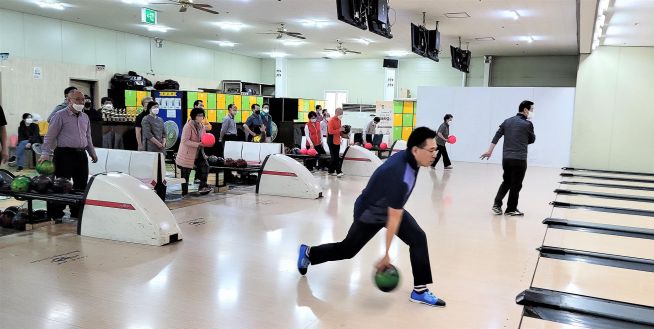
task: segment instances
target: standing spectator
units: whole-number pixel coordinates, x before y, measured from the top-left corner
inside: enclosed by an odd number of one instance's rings
[[[317,116],[316,112],[312,111],[308,113],[309,121],[305,126],[306,145],[304,146],[308,149],[315,149],[319,155],[327,154],[326,153],[322,145],[322,139],[321,135],[320,124],[317,120]],[[316,159],[310,159],[306,161],[307,168],[311,171],[313,171],[316,164]],[[318,166],[323,167],[323,162],[321,159]]]
[[[272,142],[272,125],[273,123],[271,115],[269,113],[269,104],[264,104],[263,103],[261,116],[265,122],[266,129],[265,132],[265,142],[269,143]]]
[[[150,114],[143,118],[142,123],[142,130],[143,140],[142,142],[145,147],[145,151],[152,152],[158,152],[163,153],[165,150],[166,144],[163,119],[158,116],[159,110],[159,106],[157,102],[151,101],[153,102],[148,103],[147,108]]]
[[[22,120],[19,125],[18,130],[18,142],[16,146],[16,157],[17,171],[21,171],[25,165],[24,153],[26,149],[31,149],[33,144],[38,144],[42,143],[41,137],[39,132],[39,128],[37,124],[33,123],[33,116],[29,113],[24,113],[22,116]]]
[[[331,161],[329,169],[329,175],[341,177],[343,176],[342,170],[341,172],[342,162],[340,156],[340,149],[342,129],[341,119],[343,115],[343,109],[338,107],[335,111],[335,116],[329,119],[328,126],[328,134],[327,141],[330,152],[331,157]]]
[[[205,132],[205,128],[202,123],[205,117],[203,109],[198,108],[194,108],[189,115],[191,119],[185,124],[183,129],[179,147],[175,161],[181,172],[182,178],[186,180],[182,185],[182,196],[188,195],[188,184],[190,177],[190,173],[194,167],[196,171],[195,178],[200,181],[199,192],[203,194],[211,191],[207,184],[208,168],[207,157],[201,144],[201,135]]]
[[[325,109],[323,111],[322,119],[323,118],[321,122],[320,120],[321,128],[321,133],[323,138],[327,138],[328,132],[327,134],[328,128],[328,122],[330,118],[330,116],[329,112]]]
[[[234,119],[237,111],[237,106],[233,104],[228,104],[228,113],[223,119],[219,137],[219,142],[223,143],[223,149],[224,151],[225,141],[237,141],[237,127]]]
[[[142,107],[142,111],[136,116],[135,123],[135,130],[137,145],[137,149],[142,152],[145,148],[142,142],[142,121],[145,116],[149,115],[149,111],[147,109],[147,105],[154,100],[152,97],[144,97],[141,101]]]
[[[64,91],[64,99],[63,103],[57,105],[50,114],[47,119],[47,122],[50,122],[55,113],[59,111],[68,107],[68,97],[69,93],[77,89],[78,88],[70,86],[72,87],[67,87]]]
[[[88,116],[83,112],[84,106],[84,96],[80,91],[76,90],[69,93],[68,100],[68,108],[55,113],[50,123],[42,148],[42,154],[39,159],[39,163],[53,158],[56,177],[72,178],[74,191],[85,191],[87,184],[89,170],[87,152],[94,164],[98,161],[91,138],[90,122]],[[49,202],[47,211],[50,217],[58,221],[63,218],[65,206]],[[70,206],[71,217],[77,217],[79,210],[77,206]]]
[[[261,116],[259,104],[252,104],[251,108],[253,112],[243,125],[243,128],[246,133],[246,141],[251,141],[256,140],[255,137],[259,135],[259,138],[265,137],[266,123],[263,117]]]
[[[452,169],[451,163],[445,144],[449,142],[449,128],[453,120],[453,116],[450,114],[446,114],[444,117],[444,121],[439,127],[437,131],[437,135],[436,139],[438,151],[439,151],[434,162],[432,163],[431,168],[435,168],[436,165],[440,159],[442,155],[444,163],[444,169]]]

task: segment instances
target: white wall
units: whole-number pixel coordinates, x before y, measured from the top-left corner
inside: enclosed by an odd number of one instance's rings
[[[450,128],[450,134],[457,136],[457,144],[447,144],[449,154],[453,161],[478,162],[487,162],[479,159],[480,155],[485,152],[502,121],[517,114],[519,103],[524,100],[534,101],[535,115],[533,122],[537,139],[535,144],[530,145],[528,160],[530,164],[551,167],[560,167],[569,165],[574,98],[575,88],[488,88],[419,87],[417,101],[417,126],[426,126],[436,129],[443,121],[443,116],[447,113],[454,115],[454,122]],[[496,147],[490,162],[501,163],[503,142],[503,138]]]
[[[654,110],[652,110],[652,92],[654,88],[654,47],[601,47],[597,48],[591,55],[582,57],[577,78],[577,93],[575,101],[575,110],[571,164],[576,167],[610,170],[645,172],[654,172]]]
[[[114,73],[123,73],[133,70],[143,75],[150,70],[149,49],[151,40],[145,37],[101,28],[0,9],[0,52],[10,52],[10,60],[3,63],[0,69],[0,100],[9,121],[9,133],[13,135],[23,112],[34,112],[44,115],[63,99],[63,90],[69,85],[70,78],[98,80],[100,96],[106,95],[109,80]],[[221,80],[230,79],[260,81],[262,69],[261,59],[244,56],[176,43],[164,41],[164,48],[152,48],[152,67],[156,75],[146,77],[154,82],[170,78],[178,81],[182,90],[193,90],[201,87],[216,88]],[[42,67],[43,80],[35,80],[31,77],[34,66]],[[95,72],[95,64],[104,64],[108,68],[103,72]]]

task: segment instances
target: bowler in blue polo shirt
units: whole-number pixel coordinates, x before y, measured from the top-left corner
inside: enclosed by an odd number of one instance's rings
[[[437,146],[435,141],[436,133],[427,127],[419,127],[412,132],[407,142],[407,149],[392,156],[373,173],[366,187],[356,201],[354,207],[354,220],[344,240],[339,242],[310,247],[303,244],[299,247],[298,270],[302,275],[306,274],[309,266],[326,262],[352,258],[374,237],[379,230],[386,228],[386,243],[385,256],[374,265],[379,271],[390,266],[389,250],[395,234],[410,247],[410,258],[414,280],[414,288],[410,295],[410,301],[433,306],[445,307],[446,303],[427,289],[427,284],[432,284],[432,279],[426,234],[404,207],[413,190],[420,167],[426,167],[432,164],[437,153]]]

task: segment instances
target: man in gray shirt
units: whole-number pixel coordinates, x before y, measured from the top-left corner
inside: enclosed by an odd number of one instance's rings
[[[233,104],[228,104],[228,113],[223,119],[220,132],[219,139],[219,143],[222,143],[222,154],[224,154],[224,149],[226,141],[237,141],[237,127],[234,118],[237,111],[237,106]]]
[[[68,106],[68,96],[71,91],[77,90],[77,88],[72,86],[67,88],[64,91],[64,95],[65,97],[64,102],[56,106],[55,107],[49,116],[48,115],[47,122],[49,123],[54,115],[54,114],[63,109],[66,109]]]
[[[439,161],[442,155],[444,163],[444,169],[452,169],[451,163],[445,144],[449,142],[449,127],[453,120],[453,115],[447,113],[444,117],[444,121],[439,127],[437,131],[437,135],[436,139],[438,154],[435,160],[430,167],[434,168]]]
[[[53,158],[55,170],[55,176],[69,179],[73,178],[73,187],[77,192],[86,190],[89,170],[87,152],[94,164],[98,161],[92,141],[89,117],[83,112],[85,100],[84,95],[77,89],[68,94],[68,107],[55,113],[49,125],[42,147],[42,154],[39,159],[39,163]],[[59,204],[48,203],[47,208],[48,215],[58,221],[64,216],[63,211],[65,207]],[[78,207],[71,206],[71,217],[78,217]]]
[[[378,117],[374,117],[374,119],[369,122],[365,130],[365,136],[366,142],[371,143],[373,142],[373,137],[376,131],[376,127],[379,122],[380,122],[380,118]]]
[[[526,100],[519,104],[519,111],[516,116],[506,119],[500,126],[489,148],[481,157],[482,160],[490,158],[495,147],[500,138],[504,135],[503,158],[502,164],[504,172],[503,177],[503,181],[497,193],[492,210],[497,215],[502,215],[502,202],[508,191],[509,195],[505,214],[511,216],[522,216],[525,214],[517,209],[519,194],[522,187],[522,183],[527,169],[528,145],[534,143],[536,139],[532,122],[533,116],[533,102]]]

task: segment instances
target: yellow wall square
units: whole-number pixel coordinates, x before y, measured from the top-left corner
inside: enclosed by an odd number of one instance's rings
[[[407,114],[414,113],[414,102],[410,101],[404,101],[403,108],[403,113]]]
[[[402,126],[403,116],[402,114],[394,114],[394,117],[393,126]]]
[[[224,94],[217,94],[216,100],[217,102],[217,109],[222,110],[228,109],[227,108],[226,99],[226,95]]]
[[[251,111],[242,111],[242,122],[244,122],[248,119],[251,114]]]
[[[250,105],[257,104],[257,97],[255,96],[248,96],[249,98],[249,103]],[[260,106],[263,104],[259,104]]]
[[[233,99],[234,104],[238,106],[240,110],[242,107],[243,109],[242,102],[242,96],[240,95],[235,95],[234,94]]]
[[[298,99],[298,111],[303,111],[304,109],[304,99]]]
[[[402,130],[402,139],[407,141],[413,129],[410,127],[403,127]]]
[[[206,109],[207,107],[207,93],[198,93],[197,96],[198,97],[197,99],[202,101]]]
[[[310,100],[309,103],[309,111],[315,111],[316,101],[314,100]]]
[[[141,106],[141,102],[143,98],[151,96],[149,91],[137,91],[136,94],[137,106],[139,107]]]
[[[215,110],[206,110],[206,111],[208,115],[208,121],[211,122],[217,122],[217,111]]]

